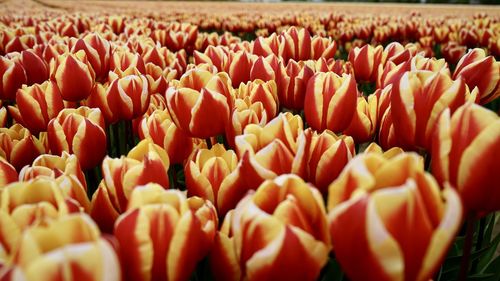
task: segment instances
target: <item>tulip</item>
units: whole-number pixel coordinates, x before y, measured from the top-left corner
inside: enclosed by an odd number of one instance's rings
[[[448,44],[442,45],[441,50],[442,55],[445,60],[451,64],[457,64],[460,59],[465,55],[467,48],[455,42],[449,42]]]
[[[90,202],[87,196],[87,186],[85,176],[75,155],[71,155],[63,151],[62,155],[58,156],[47,154],[43,154],[36,158],[30,166],[26,166],[19,172],[19,180],[26,181],[43,177],[54,179],[65,195],[78,203],[85,211],[89,211],[90,207]]]
[[[150,98],[148,90],[148,81],[144,75],[128,75],[127,76],[114,80],[110,85],[106,92],[106,99],[110,110],[113,114],[113,117],[122,120],[130,120],[142,116],[148,108]]]
[[[326,218],[326,213],[321,194],[314,188],[295,175],[283,175],[273,180],[265,181],[255,192],[248,195],[240,202],[233,213],[231,227],[234,237],[234,245],[238,262],[245,280],[316,280],[320,273],[321,268],[326,264],[330,247],[330,240]]]
[[[110,59],[110,70],[116,72],[123,72],[130,68],[136,68],[141,74],[145,74],[145,64],[142,58],[139,54],[132,52],[124,48],[118,48],[114,50]]]
[[[352,137],[356,143],[362,143],[370,141],[373,137],[375,133],[377,126],[377,117],[378,101],[376,95],[369,95],[368,100],[364,97],[358,97],[356,110],[349,126],[344,130],[344,134]]]
[[[259,102],[252,103],[248,97],[242,99],[235,99],[235,105],[232,112],[232,116],[230,121],[226,129],[226,139],[230,147],[235,147],[235,137],[243,134],[244,128],[249,124],[257,124],[262,127],[267,123],[268,117],[264,107],[263,103]]]
[[[18,174],[15,168],[8,162],[2,157],[0,157],[0,194],[2,189],[2,188],[10,183],[17,181],[18,177]]]
[[[101,37],[98,33],[90,33],[81,39],[78,39],[72,48],[72,52],[75,53],[81,50],[85,52],[87,58],[94,71],[97,78],[104,78],[108,73],[110,69],[111,46],[109,42],[105,39]]]
[[[300,116],[284,113],[280,114],[263,127],[254,124],[250,124],[245,127],[244,134],[235,138],[237,156],[240,160],[235,170],[227,176],[221,184],[217,199],[217,208],[222,218],[230,209],[235,207],[239,200],[244,197],[248,190],[256,189],[263,181],[274,178],[281,174],[290,173],[292,169],[293,160],[298,148],[297,144],[297,140],[303,129],[303,124]]]
[[[156,144],[164,148],[169,156],[171,163],[178,164],[183,164],[193,150],[194,145],[193,140],[189,137],[181,130],[176,127],[171,118],[167,110],[155,110],[141,121],[138,128],[138,133],[141,140],[147,138],[152,140]]]
[[[37,138],[30,133],[29,130],[23,127],[19,124],[16,124],[9,128],[0,128],[0,156],[4,158],[18,170],[19,170],[26,165],[31,164],[34,159],[41,154],[45,153],[47,151],[42,142],[43,135],[41,133],[40,138]]]
[[[468,102],[453,113],[448,108],[444,111],[439,119],[432,143],[432,158],[431,167],[433,173],[441,184],[448,182],[457,189],[467,212],[491,212],[500,210],[500,202],[498,194],[500,187],[500,180],[494,176],[497,170],[500,150],[500,119],[497,114],[478,105]]]
[[[292,167],[292,172],[316,186],[322,194],[326,194],[329,184],[338,177],[344,167],[355,154],[354,140],[348,136],[338,136],[327,130],[319,134],[309,128],[300,135],[297,141],[297,153],[295,156]]]
[[[389,159],[377,153],[362,154],[351,160],[338,179],[330,185],[328,203],[330,212],[328,216],[331,238],[336,258],[350,280],[429,280],[435,275],[446,255],[447,251],[460,227],[462,219],[462,206],[458,195],[453,188],[447,185],[441,190],[434,178],[424,171],[423,158],[414,153],[403,153]]]
[[[26,75],[26,81],[29,86],[36,83],[42,83],[49,78],[49,70],[48,66],[42,58],[32,50],[27,50],[21,52],[17,58],[18,62],[22,65],[25,71]]]
[[[307,64],[290,60],[286,67],[281,65],[277,74],[278,94],[279,100],[286,108],[293,109],[304,109],[304,103],[307,86],[309,80],[314,74],[316,70]]]
[[[95,74],[91,66],[88,61],[84,51],[79,51],[74,54],[64,54],[51,61],[50,67],[51,71],[51,80],[56,83],[64,100],[74,102],[86,99],[90,94],[94,84]]]
[[[356,82],[352,76],[344,74],[340,76],[332,72],[321,73],[321,72],[314,75],[309,81],[305,95],[304,110],[307,123],[315,130],[323,130],[328,129],[334,132],[340,132],[348,127],[356,110],[356,105],[357,93]]]
[[[282,53],[280,54],[286,62],[291,58],[297,61],[310,59],[313,52],[311,48],[311,38],[310,34],[307,29],[303,28],[299,28],[299,29],[293,26],[284,31],[280,36],[281,42],[280,42]]]
[[[105,125],[103,116],[100,110],[96,108],[89,108],[84,105],[76,109],[65,109],[60,112],[57,117],[51,120],[48,125],[48,136],[51,152],[56,155],[61,155],[63,151],[76,155],[79,160],[81,167],[85,170],[91,169],[100,163],[106,154],[106,134],[104,129]],[[91,154],[88,150],[92,150]]]
[[[253,64],[257,57],[252,55],[245,51],[239,51],[230,56],[228,63],[228,67],[227,72],[232,82],[232,86],[236,88],[242,83],[247,83],[250,79],[250,71]]]
[[[477,87],[479,91],[478,102],[482,104],[485,104],[500,96],[500,62],[497,62],[493,56],[486,56],[484,49],[476,48],[471,50],[464,56],[459,61],[453,75],[453,79],[457,79],[459,76],[463,78],[470,89]]]
[[[262,80],[266,82],[268,81],[275,80],[275,74],[280,66],[279,58],[274,55],[270,55],[266,57],[259,56],[254,62],[250,70],[250,82],[258,79]]]
[[[13,218],[16,224],[22,229],[32,226],[41,225],[45,225],[54,219],[67,215],[71,212],[80,212],[81,206],[78,202],[69,196],[65,191],[63,187],[58,184],[55,180],[45,177],[41,177],[25,182],[15,182],[4,187],[0,201],[0,210],[6,213]]]
[[[210,201],[217,207],[217,200],[218,192],[223,181],[237,166],[238,160],[234,151],[225,149],[223,145],[219,144],[215,144],[211,149],[198,149],[190,158],[184,168],[186,185],[188,192],[188,196],[197,196]]]
[[[135,187],[149,183],[156,183],[165,188],[169,188],[169,183],[168,170],[170,165],[167,153],[159,146],[146,139],[137,144],[135,148],[130,151],[127,157],[115,158],[106,157],[103,161],[102,168],[103,179],[92,197],[90,214],[103,231],[111,234],[116,218],[125,211],[131,194]]]
[[[194,69],[185,73],[181,78],[177,87],[170,87],[166,93],[167,106],[170,114],[176,126],[192,137],[202,138],[206,138],[222,134],[229,119],[230,110],[234,99],[230,80],[226,73],[213,74],[204,70]]]
[[[439,72],[435,73],[428,71],[413,71],[411,72],[406,72],[396,84],[392,87],[391,100],[391,107],[392,121],[394,125],[394,131],[403,148],[412,149],[430,149],[430,143],[435,124],[436,124],[440,113],[448,107],[454,111],[468,99],[469,93],[467,86],[462,79],[453,81],[449,76]]]
[[[7,110],[6,108],[2,106],[2,102],[0,100],[0,127],[6,127],[7,125]]]
[[[312,38],[311,43],[311,53],[312,53],[310,58],[316,60],[321,59],[319,58],[329,59],[333,58],[337,50],[337,43],[329,38],[325,38],[317,35]]]
[[[370,45],[366,45],[361,48],[357,47],[353,48],[349,53],[349,60],[353,66],[355,75],[357,81],[371,82],[375,82],[377,77],[378,65],[382,63],[383,47],[381,46],[374,47]]]
[[[37,226],[25,231],[20,238],[14,254],[15,264],[22,273],[23,280],[74,280],[80,278],[87,280],[103,280],[116,281],[121,280],[121,273],[119,260],[111,244],[100,236],[98,228],[86,214],[75,214],[62,217],[52,222],[47,226]]]
[[[64,104],[59,90],[56,84],[51,81],[46,81],[42,84],[35,84],[31,86],[24,86],[16,93],[16,99],[17,107],[9,107],[10,110],[15,120],[20,123],[28,129],[35,135],[39,133],[47,130],[47,126],[50,120],[58,115],[59,112],[64,109]]]
[[[248,97],[251,103],[261,102],[265,110],[267,117],[271,119],[275,117],[279,110],[277,91],[276,82],[273,80],[267,82],[257,79],[258,80],[251,81],[245,84],[241,83],[239,88],[236,93],[236,97],[240,99],[244,99]]]
[[[114,232],[120,246],[120,256],[124,272],[125,280],[188,280],[198,263],[208,252],[212,245],[218,223],[215,209],[210,202],[197,197],[186,198],[184,194],[177,190],[164,190],[161,186],[154,184],[149,184],[144,186],[139,186],[132,192],[126,212],[119,217],[115,225]]]
[[[16,91],[21,88],[21,86],[27,82],[27,78],[26,73],[24,69],[20,63],[10,60],[0,55],[0,99],[5,100],[14,100],[15,98]]]
[[[211,270],[215,280],[228,281],[241,280],[241,273],[234,246],[234,238],[233,233],[231,230],[231,223],[234,210],[230,210],[227,214],[220,229],[216,234],[214,239],[214,243],[209,255],[209,262]]]

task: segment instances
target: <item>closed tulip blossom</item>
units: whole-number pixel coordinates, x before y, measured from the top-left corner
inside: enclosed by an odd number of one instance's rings
[[[223,180],[235,169],[238,162],[235,152],[231,150],[227,150],[220,144],[216,144],[210,149],[200,149],[193,153],[190,160],[186,164],[184,169],[186,184],[189,196],[198,196],[205,199],[210,200],[213,204],[217,206],[217,200],[218,192]]]
[[[348,127],[356,110],[356,102],[358,94],[355,80],[353,76],[344,74],[340,76],[332,72],[320,72],[313,76],[309,81],[307,88],[304,105],[304,110],[306,121],[313,129],[321,131],[327,129],[336,132],[340,132]]]
[[[432,160],[431,165],[433,173],[441,184],[448,182],[458,190],[467,212],[484,213],[500,210],[500,200],[498,194],[500,187],[500,180],[494,176],[499,163],[500,143],[500,119],[497,114],[473,103],[469,102],[459,108],[452,114],[450,110],[445,110],[439,119],[437,127],[432,143]]]
[[[79,51],[74,54],[64,54],[51,61],[50,67],[51,75],[51,80],[56,83],[64,100],[74,102],[86,99],[90,94],[95,81],[95,74],[91,66],[88,61],[84,51]]]
[[[392,119],[395,134],[399,140],[403,148],[416,150],[421,149],[430,149],[430,143],[433,131],[438,119],[440,113],[448,107],[454,112],[460,106],[469,98],[470,93],[464,81],[460,79],[454,81],[447,75],[440,72],[420,71],[413,71],[405,73],[397,83],[393,85],[390,100]]]
[[[454,80],[460,77],[462,77],[465,81],[471,90],[477,86],[479,93],[477,100],[480,104],[485,104],[500,96],[500,62],[496,61],[493,56],[486,56],[484,49],[476,48],[471,50],[465,55],[459,61],[453,75]]]
[[[114,233],[120,246],[120,256],[124,272],[125,280],[188,280],[198,263],[208,252],[212,245],[218,223],[215,209],[211,203],[198,197],[187,198],[180,190],[166,190],[156,184],[149,184],[144,186],[139,186],[132,192],[126,212],[119,217],[114,228]]]
[[[330,240],[326,218],[326,213],[321,194],[314,188],[295,175],[283,175],[273,180],[265,181],[255,192],[248,195],[240,201],[232,216],[231,229],[234,236],[234,244],[237,259],[244,280],[276,280],[280,279],[293,280],[316,280],[320,274],[320,270],[327,261],[330,248]]]
[[[194,69],[185,73],[181,78],[177,86],[169,88],[166,93],[167,106],[170,114],[176,126],[192,137],[202,138],[206,138],[222,134],[228,121],[234,98],[233,90],[230,84],[230,80],[226,73],[213,74],[204,70]]]
[[[19,237],[17,247],[13,254],[12,274],[6,280],[48,280],[74,280],[80,278],[95,281],[102,280],[117,281],[121,280],[121,272],[119,260],[111,243],[101,236],[96,224],[85,214],[72,214],[52,221],[47,225],[36,226],[27,230]]]
[[[174,124],[167,110],[155,110],[141,121],[138,127],[138,133],[140,138],[143,139],[147,138],[152,140],[156,144],[164,148],[168,154],[171,163],[178,164],[183,164],[193,150],[194,146],[193,139],[187,135]]]
[[[265,82],[259,79],[252,81],[245,84],[241,84],[236,93],[236,97],[242,99],[249,98],[250,102],[254,103],[257,102],[261,102],[266,112],[266,116],[270,119],[275,117],[279,110],[276,82],[272,80]]]
[[[91,169],[100,163],[106,153],[106,137],[104,120],[101,111],[96,108],[90,108],[83,106],[76,109],[65,109],[60,112],[57,117],[51,120],[48,126],[48,138],[52,154],[61,155],[63,151],[74,154],[78,157],[81,167],[85,170]],[[89,150],[93,151],[90,154]]]
[[[337,180],[330,185],[328,204],[330,211],[328,217],[333,248],[337,259],[350,280],[429,280],[436,274],[461,224],[462,218],[462,205],[456,191],[447,184],[442,190],[435,179],[424,171],[423,158],[414,153],[404,153],[388,158],[379,153],[365,153],[358,156],[349,163]]]
[[[17,91],[16,98],[17,107],[11,107],[9,108],[15,120],[23,125],[30,130],[30,132],[36,135],[40,132],[47,131],[47,126],[50,120],[58,115],[59,112],[64,109],[64,104],[59,90],[56,84],[50,81],[46,81],[41,84],[35,84],[29,87],[25,86]]]
[[[14,182],[18,180],[18,174],[15,168],[8,162],[2,157],[0,157],[0,189],[6,185],[10,183]]]
[[[46,137],[46,134],[41,134],[39,138],[31,134],[28,129],[25,128],[19,124],[15,124],[9,128],[0,128],[0,156],[4,158],[18,170],[19,170],[26,165],[30,164],[39,155],[47,152],[47,150],[43,143],[42,138]]]
[[[377,77],[378,67],[382,63],[383,55],[383,47],[381,46],[374,47],[368,44],[360,48],[358,47],[353,48],[349,53],[348,59],[353,66],[355,75],[357,81],[370,82],[375,82]]]
[[[24,69],[20,63],[14,61],[4,57],[0,55],[0,99],[5,100],[14,100],[17,90],[21,88],[23,84],[27,83],[27,78],[26,73]]]
[[[114,223],[118,216],[126,210],[132,190],[140,185],[144,185],[150,183],[155,183],[165,188],[169,188],[169,182],[168,171],[170,163],[166,151],[146,138],[138,144],[135,148],[130,151],[127,157],[115,158],[106,157],[103,161],[102,166],[103,179],[92,197],[90,214],[104,232],[111,233],[113,228]]]
[[[148,90],[148,79],[143,75],[127,75],[123,77],[118,78],[111,82],[106,91],[106,101],[109,108],[113,115],[113,119],[124,120],[130,120],[142,116],[146,111],[149,105],[150,97]]]

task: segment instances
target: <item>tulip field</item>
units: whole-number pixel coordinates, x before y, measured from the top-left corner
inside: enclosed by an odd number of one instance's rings
[[[173,281],[191,280],[254,281],[278,280],[323,281],[446,281],[450,280],[500,281],[500,6],[481,6],[309,3],[271,3],[19,0],[0,0],[0,281],[38,280]]]

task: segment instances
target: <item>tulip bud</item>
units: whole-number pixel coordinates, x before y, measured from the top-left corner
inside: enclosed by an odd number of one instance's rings
[[[485,104],[500,96],[500,62],[497,62],[493,56],[486,56],[484,49],[476,48],[471,50],[464,56],[459,61],[453,75],[453,79],[457,79],[458,77],[462,77],[468,85],[470,89],[477,87],[479,91],[478,102],[482,104]]]
[[[63,188],[54,180],[46,177],[43,177],[25,182],[15,182],[8,185],[2,190],[2,194],[0,202],[0,210],[9,214],[20,228],[24,229],[30,226],[41,225],[45,225],[52,220],[66,215],[72,212],[79,212],[81,205],[65,193]]]
[[[73,280],[80,278],[93,281],[102,280],[117,281],[121,280],[121,272],[119,260],[112,246],[108,241],[101,237],[98,228],[86,214],[74,214],[65,216],[53,221],[47,226],[36,226],[25,231],[20,238],[14,256],[14,260],[26,280],[56,280],[62,278]]]
[[[91,204],[91,216],[105,233],[111,233],[116,219],[119,215],[125,211],[131,194],[135,187],[149,183],[157,183],[165,188],[169,188],[169,180],[168,175],[169,163],[168,156],[164,150],[160,147],[147,140],[142,140],[134,149],[130,151],[128,157],[114,158],[107,157],[103,160],[102,167],[103,179],[98,188],[92,197]]]
[[[414,71],[407,72],[401,77],[400,81],[393,86],[391,96],[391,111],[395,132],[403,148],[412,149],[430,149],[430,143],[434,127],[441,112],[448,107],[453,111],[465,102],[470,94],[467,87],[462,79],[453,81],[449,76],[439,72],[435,73],[428,71]]]
[[[118,49],[118,48],[114,50],[112,55],[110,59],[110,70],[116,72],[123,72],[130,68],[136,68],[141,74],[145,74],[145,64],[142,58],[138,53],[134,53],[126,49]]]
[[[290,60],[286,67],[281,66],[277,75],[278,92],[279,100],[286,108],[295,109],[304,109],[304,102],[308,81],[314,74],[315,70],[307,64]]]
[[[455,42],[449,42],[448,44],[442,45],[441,50],[442,55],[445,60],[451,64],[457,64],[460,59],[465,55],[467,48]]]
[[[7,100],[14,100],[15,98],[16,91],[21,88],[21,86],[27,82],[27,78],[26,73],[24,69],[20,63],[12,61],[2,56],[0,58],[0,99]]]
[[[182,130],[178,129],[171,119],[171,118],[167,110],[155,110],[152,114],[144,118],[140,123],[138,129],[138,133],[141,140],[147,138],[152,140],[156,144],[162,147],[167,151],[170,161],[176,164],[182,164],[192,152],[193,148],[193,140],[185,134]]]
[[[26,72],[27,84],[30,85],[37,83],[41,84],[42,83],[49,78],[49,70],[48,66],[43,59],[32,50],[22,51],[19,55],[18,60],[21,64]]]
[[[263,127],[254,124],[250,124],[245,127],[244,134],[235,138],[237,156],[240,160],[235,170],[227,176],[220,186],[217,200],[219,213],[222,217],[231,209],[235,207],[239,200],[244,197],[248,190],[255,189],[266,179],[272,179],[279,175],[291,172],[294,157],[297,151],[297,139],[303,130],[303,123],[299,116],[288,113],[284,114],[280,114]]]
[[[232,116],[227,128],[226,129],[226,138],[230,146],[234,148],[235,146],[235,137],[243,134],[244,128],[249,124],[257,124],[262,127],[267,123],[268,118],[262,102],[258,102],[252,103],[248,96],[244,99],[235,99],[235,106],[233,109]]]
[[[231,150],[226,150],[222,144],[216,144],[210,149],[199,149],[192,155],[190,160],[186,164],[184,169],[185,173],[186,184],[188,192],[188,196],[198,196],[210,201],[217,206],[217,198],[218,192],[223,180],[233,171],[234,171],[238,162],[236,154]]]
[[[34,134],[47,130],[47,126],[50,120],[58,115],[59,112],[64,109],[63,101],[59,90],[56,84],[51,81],[46,81],[40,85],[36,84],[29,86],[23,86],[22,89],[19,89],[16,95],[17,108],[11,107],[14,111],[18,111],[17,113],[13,114],[15,119],[26,127]]]
[[[43,154],[36,158],[30,166],[26,166],[19,172],[19,180],[23,181],[27,181],[38,178],[43,177],[54,179],[65,195],[77,201],[80,206],[86,211],[89,211],[90,203],[87,194],[87,186],[85,176],[75,155],[71,155],[64,151],[61,156],[57,156],[48,154]]]
[[[124,272],[125,280],[188,280],[198,263],[208,252],[212,245],[218,223],[215,209],[210,202],[197,197],[186,198],[184,194],[177,190],[164,190],[161,186],[154,184],[150,184],[143,186],[139,186],[132,192],[127,212],[120,216],[116,222],[114,229],[114,233],[120,245],[120,256]]]
[[[56,155],[61,155],[63,151],[76,155],[79,160],[81,166],[85,171],[98,165],[106,154],[106,134],[104,128],[104,119],[100,110],[96,108],[90,108],[83,106],[76,109],[65,109],[60,112],[57,117],[51,120],[48,125],[48,136],[51,152]],[[90,149],[93,153],[88,153]]]
[[[51,69],[51,79],[56,83],[60,90],[62,96],[64,100],[75,102],[85,99],[89,96],[94,84],[95,74],[87,59],[84,51],[80,51],[74,54],[67,54],[59,56],[57,59],[51,61],[50,67]]]
[[[295,175],[284,175],[272,180],[265,181],[255,193],[247,195],[237,206],[232,217],[231,228],[234,235],[234,246],[236,250],[236,256],[240,266],[242,274],[246,280],[316,280],[320,273],[321,269],[327,261],[330,248],[330,241],[325,210],[321,194],[314,188]]]
[[[145,76],[141,75],[129,75],[122,78],[117,79],[112,82],[106,92],[106,97],[108,106],[114,117],[120,120],[130,120],[138,117],[144,114],[148,107],[150,98],[148,90],[148,82]]]
[[[377,126],[377,118],[378,100],[376,95],[370,95],[367,102],[366,97],[358,97],[357,104],[357,108],[351,121],[350,125],[344,130],[344,134],[352,137],[356,143],[363,143],[372,140],[376,130]]]
[[[383,47],[381,46],[374,47],[368,44],[362,47],[363,48],[356,47],[349,52],[349,60],[353,66],[356,78],[357,81],[374,82],[376,81],[378,68],[380,63],[382,63]]]
[[[240,99],[244,99],[248,97],[251,103],[261,102],[265,110],[267,117],[271,119],[275,117],[279,109],[277,91],[276,82],[273,80],[267,82],[257,79],[258,80],[251,81],[245,84],[241,83],[239,88],[236,93],[236,97]]]
[[[46,149],[41,141],[43,137],[41,134],[39,139],[32,135],[29,130],[23,127],[19,124],[16,124],[9,128],[0,128],[0,156],[4,158],[18,170],[27,165],[31,164],[34,159],[41,154],[46,153]]]
[[[0,157],[0,194],[3,187],[10,183],[17,181],[18,177],[18,175],[16,169],[8,162],[2,157]]]
[[[214,239],[214,243],[209,255],[209,261],[211,270],[213,275],[216,280],[229,281],[241,280],[241,270],[236,256],[236,252],[234,246],[234,238],[233,233],[231,230],[231,223],[234,210],[230,210],[227,214],[220,229],[216,234]]]
[[[331,237],[336,258],[350,280],[428,280],[436,274],[461,224],[462,210],[460,199],[454,189],[446,185],[442,191],[432,176],[424,171],[423,158],[414,153],[403,153],[389,159],[377,153],[365,153],[352,159],[337,180],[330,185],[328,203],[330,212],[328,216]]]
[[[101,37],[98,33],[90,33],[83,38],[77,40],[75,44],[73,45],[72,52],[75,53],[81,50],[85,52],[87,58],[94,71],[97,78],[104,78],[108,73],[110,69],[111,46],[109,42],[105,39]]]
[[[184,74],[181,78],[177,87],[170,87],[166,93],[167,106],[170,114],[176,126],[192,137],[205,138],[222,134],[228,121],[234,98],[229,78],[226,73],[221,73],[214,75],[207,71],[194,69]]]
[[[231,56],[228,63],[229,67],[227,72],[232,82],[232,86],[236,88],[242,83],[247,83],[250,79],[250,75],[252,66],[257,57],[252,55],[245,51],[238,51]]]
[[[432,143],[432,160],[431,165],[433,173],[441,184],[448,182],[458,190],[467,212],[491,212],[500,210],[500,202],[498,194],[500,187],[500,181],[497,177],[493,176],[497,170],[499,160],[498,156],[500,151],[500,119],[497,114],[478,105],[468,102],[453,113],[448,109],[444,111],[439,119]]]
[[[344,74],[341,77],[331,71],[324,73],[317,73],[309,80],[305,97],[304,107],[304,111],[307,123],[315,130],[323,130],[328,129],[334,132],[340,132],[348,127],[352,119],[356,109],[357,89],[356,82],[352,76]]]

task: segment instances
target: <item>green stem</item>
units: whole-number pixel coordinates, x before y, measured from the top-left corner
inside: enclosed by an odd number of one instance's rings
[[[476,251],[480,251],[482,249],[484,240],[484,236],[486,227],[486,222],[487,218],[486,216],[482,218],[481,217],[479,224],[479,230],[476,247],[475,246]],[[476,273],[479,261],[479,259],[475,259],[472,265],[472,272]]]
[[[113,157],[115,157],[115,158],[120,156],[120,140],[119,127],[119,123],[116,123],[112,125],[111,124],[112,128],[114,141],[113,139],[114,146],[113,144],[113,150],[114,152]]]
[[[461,262],[459,276],[458,280],[463,281],[467,280],[467,277],[469,269],[470,259],[473,241],[475,221],[475,214],[472,213],[468,215],[466,223],[466,233],[464,245],[463,250],[463,254]]]

